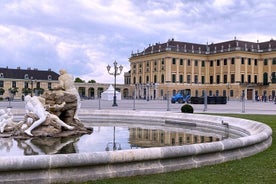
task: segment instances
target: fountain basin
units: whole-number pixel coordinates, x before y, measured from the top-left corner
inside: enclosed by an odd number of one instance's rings
[[[103,178],[121,177],[148,174],[161,173],[210,165],[243,158],[256,154],[268,148],[272,143],[272,131],[270,127],[259,122],[249,120],[227,117],[196,114],[188,114],[168,112],[142,111],[112,110],[88,110],[80,117],[86,126],[89,126],[89,122],[112,122],[114,125],[119,124],[135,124],[157,126],[161,126],[167,124],[174,126],[181,126],[194,127],[205,132],[214,131],[222,135],[227,135],[231,138],[216,142],[195,144],[191,145],[175,146],[150,148],[104,152],[52,155],[25,156],[15,157],[0,157],[0,183],[53,183],[82,182],[90,180],[95,180]],[[227,123],[227,127],[223,124]]]

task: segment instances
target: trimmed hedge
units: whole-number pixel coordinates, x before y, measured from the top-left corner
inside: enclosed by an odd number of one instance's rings
[[[188,104],[186,104],[181,107],[181,112],[184,113],[193,113],[194,111],[193,107],[190,105]]]

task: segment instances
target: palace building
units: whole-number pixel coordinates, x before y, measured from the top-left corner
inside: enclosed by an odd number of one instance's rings
[[[36,68],[32,69],[31,68],[23,69],[19,67],[15,69],[6,67],[0,67],[0,100],[9,99],[14,99],[18,100],[28,94],[30,95],[34,95],[38,96],[50,90],[59,84],[58,78],[60,75],[50,69],[46,70],[40,70]],[[76,87],[82,99],[90,99],[99,98],[104,90],[108,88],[110,84],[102,83],[75,83],[75,87]],[[116,90],[121,92],[123,98],[130,98],[129,91],[130,87],[126,80],[125,85],[121,84],[117,84]]]
[[[34,95],[39,95],[52,88],[59,83],[58,80],[59,74],[56,73],[50,69],[44,71],[44,70],[33,69],[29,68],[25,69],[21,69],[20,67],[13,69],[7,67],[5,68],[0,68],[0,98],[4,99],[5,98],[20,98],[27,94]]]
[[[276,43],[273,39],[265,42],[255,42],[243,41],[235,39],[233,40],[219,43],[205,44],[190,43],[177,41],[171,39],[164,43],[157,43],[149,46],[142,51],[136,53],[132,53],[129,59],[130,65],[130,84],[135,95],[138,98],[163,99],[166,95],[170,96],[174,94],[179,90],[184,89],[190,89],[193,96],[203,96],[205,90],[208,96],[225,96],[232,100],[238,100],[243,96],[248,100],[257,100],[261,98],[267,100],[275,98],[276,88]]]

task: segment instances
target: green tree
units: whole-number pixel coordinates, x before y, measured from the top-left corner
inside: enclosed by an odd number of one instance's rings
[[[75,82],[78,83],[84,83],[86,82],[78,77],[76,79],[75,77]]]
[[[6,91],[2,88],[0,88],[0,95],[3,95],[5,92]]]
[[[22,92],[25,96],[26,95],[30,93],[31,93],[31,89],[29,88],[22,88]]]
[[[12,87],[14,88],[9,88],[9,92],[14,95],[18,92],[18,88],[16,87]]]
[[[33,91],[35,93],[38,95],[40,95],[44,93],[44,89],[42,88],[34,88]]]
[[[89,83],[96,83],[96,81],[92,79],[87,82]]]

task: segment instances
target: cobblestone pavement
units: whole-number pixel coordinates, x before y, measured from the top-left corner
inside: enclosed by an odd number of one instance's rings
[[[148,100],[150,101],[142,100],[117,100],[118,107],[113,107],[113,101],[101,100],[95,99],[97,100],[81,100],[81,106],[80,115],[83,113],[87,113],[87,110],[92,109],[96,110],[100,109],[102,110],[107,109],[112,110],[110,109],[118,110],[155,111],[165,111],[180,112],[181,106],[184,104],[179,104],[177,103],[173,104],[166,100]],[[204,104],[191,104],[194,109],[194,113],[228,113],[243,114],[241,113],[248,114],[271,114],[276,115],[276,104],[273,102],[259,102],[247,101],[243,102],[239,101],[228,101],[227,104],[219,104],[215,105],[208,104],[205,112]],[[10,106],[12,107],[14,114],[25,114],[24,107],[24,102],[20,101],[14,101],[10,102],[4,101],[0,103],[0,108],[6,108]]]

